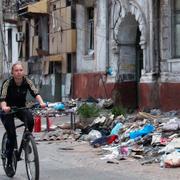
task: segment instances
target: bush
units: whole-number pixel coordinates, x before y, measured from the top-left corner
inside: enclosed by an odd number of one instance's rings
[[[78,113],[80,117],[84,118],[88,118],[100,116],[99,115],[100,110],[97,108],[95,104],[90,105],[85,103],[85,104],[82,105],[78,108],[77,113]]]
[[[113,110],[111,111],[114,116],[116,117],[120,115],[125,115],[127,111],[126,110],[123,106],[115,106],[111,109]]]

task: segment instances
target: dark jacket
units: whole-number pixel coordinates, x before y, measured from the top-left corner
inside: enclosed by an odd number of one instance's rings
[[[10,78],[4,81],[2,85],[1,90],[0,102],[4,101],[8,104],[6,105],[9,106],[24,107],[26,103],[26,98],[28,90],[30,93],[34,98],[39,94],[37,89],[35,87],[33,83],[29,78],[25,77],[24,76],[23,81],[21,85],[19,86],[17,86],[15,82],[13,77]]]

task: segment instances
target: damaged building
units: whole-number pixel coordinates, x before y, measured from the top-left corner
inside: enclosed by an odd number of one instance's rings
[[[24,33],[26,38],[22,44],[21,49],[21,55],[19,58],[27,63],[28,73],[38,86],[46,100],[51,101],[59,101],[70,96],[70,90],[72,66],[73,62],[75,62],[76,42],[76,33],[75,24],[71,21],[75,15],[75,7],[72,2],[68,1],[59,1],[49,0],[51,1],[44,0],[40,0],[42,1],[23,2],[19,4],[18,15],[20,19],[19,29]]]
[[[88,21],[86,17],[89,9],[89,1],[84,1],[76,6],[80,15],[77,14],[77,37],[78,42],[77,51],[77,72],[74,76],[74,95],[78,97],[86,97],[90,95],[94,97],[114,97],[120,103],[129,107],[150,108],[160,108],[164,110],[179,109],[180,105],[179,100],[179,90],[180,86],[179,81],[179,33],[179,16],[180,0],[149,0],[145,1],[137,0],[118,0],[106,1],[100,0],[98,1],[93,1],[92,7],[94,12],[94,44],[93,51],[87,51],[86,31],[81,30]],[[113,71],[112,75],[104,77],[104,73],[110,66]]]
[[[180,97],[179,93],[180,87],[180,72],[179,68],[180,38],[179,22],[180,0],[78,0],[54,0],[24,1],[17,1],[17,7],[18,21],[17,26],[19,34],[23,35],[23,40],[18,42],[18,51],[19,59],[23,61],[26,67],[28,73],[39,87],[43,96],[49,101],[60,101],[67,98],[80,98],[85,99],[90,96],[96,98],[113,98],[116,104],[121,104],[130,108],[160,108],[163,110],[180,109]]]

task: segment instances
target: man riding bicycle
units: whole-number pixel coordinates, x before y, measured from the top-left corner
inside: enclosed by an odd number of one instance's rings
[[[14,106],[18,108],[25,107],[26,103],[26,99],[27,91],[29,91],[32,96],[38,101],[41,107],[45,107],[46,105],[43,100],[38,91],[35,87],[32,81],[24,75],[24,70],[22,64],[18,60],[18,62],[12,65],[11,72],[12,76],[8,79],[3,82],[1,89],[0,104],[2,109],[5,113],[2,114],[1,117],[2,122],[6,130],[8,139],[7,148],[6,146],[7,151],[6,153],[8,160],[8,167],[11,171],[12,167],[12,156],[16,141],[16,133],[14,119],[15,116],[21,120],[22,121],[26,121],[29,131],[31,132],[33,131],[34,121],[32,113],[27,109],[24,109],[15,113],[9,113],[12,107]]]

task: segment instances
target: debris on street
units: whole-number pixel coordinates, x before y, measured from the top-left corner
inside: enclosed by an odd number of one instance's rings
[[[45,126],[40,134],[36,133],[36,141],[61,141],[70,139],[77,141],[88,141],[90,146],[94,148],[100,148],[102,152],[100,158],[107,160],[107,163],[117,163],[121,160],[127,160],[131,158],[138,160],[143,165],[153,163],[159,163],[161,168],[169,168],[180,167],[180,118],[178,111],[162,112],[158,109],[153,109],[148,112],[137,112],[122,114],[117,111],[113,113],[112,108],[112,100],[99,100],[95,102],[72,100],[67,103],[62,105],[61,103],[55,103],[55,105],[50,104],[49,109],[43,111],[38,113],[46,118],[47,114],[51,117],[59,118],[69,116],[69,122],[60,123],[56,125],[50,125],[48,132]],[[83,104],[88,104],[84,107],[83,112],[78,110]],[[94,106],[95,103],[97,107],[93,107],[89,113],[88,111],[88,106]],[[98,116],[91,118],[92,110],[94,114],[98,114]],[[72,114],[76,118],[72,122]],[[72,127],[72,123],[75,128],[74,130]],[[120,109],[122,113],[124,109]],[[78,114],[79,111],[82,114]],[[83,119],[81,115],[84,115]],[[86,119],[85,115],[88,115]],[[54,108],[52,112],[52,107]]]

